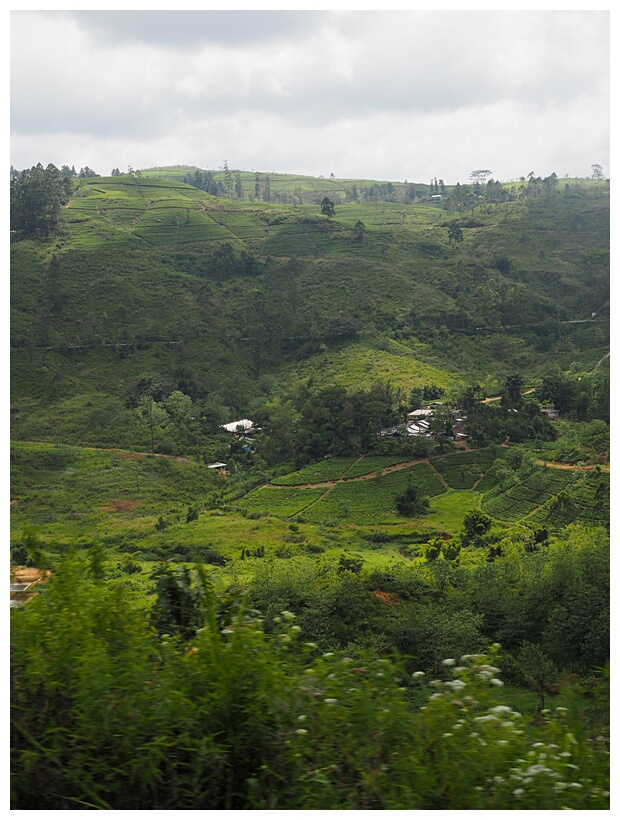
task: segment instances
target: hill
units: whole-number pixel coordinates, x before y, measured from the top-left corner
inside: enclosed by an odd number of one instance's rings
[[[536,180],[475,194],[452,189],[435,201],[425,186],[415,186],[419,196],[410,201],[371,201],[373,184],[378,198],[403,197],[404,184],[382,193],[376,183],[269,175],[273,199],[283,185],[305,192],[303,196],[283,202],[216,197],[183,182],[193,169],[150,169],[137,174],[74,180],[70,199],[60,210],[57,228],[49,233],[15,231],[11,243],[12,417],[15,437],[38,438],[51,417],[67,443],[93,442],[93,409],[130,407],[146,382],[160,384],[160,396],[178,390],[227,414],[246,416],[270,397],[305,382],[347,385],[385,380],[405,390],[431,383],[448,390],[475,380],[493,389],[512,370],[541,375],[551,362],[562,369],[589,372],[609,350],[608,182]],[[322,214],[321,195],[333,187],[334,216]],[[144,436],[138,432],[122,446],[143,446]],[[249,175],[241,176],[243,194],[250,196]],[[359,193],[353,200],[349,181]]]

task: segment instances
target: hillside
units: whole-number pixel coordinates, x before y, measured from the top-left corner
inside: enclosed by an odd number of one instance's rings
[[[368,197],[404,198],[404,183],[386,190],[385,183],[269,175],[272,202],[256,199],[251,184],[256,175],[240,175],[243,198],[216,197],[181,181],[193,172],[190,168],[151,169],[137,174],[74,180],[74,189],[49,238],[13,232],[11,246],[12,421],[14,437],[92,444],[106,407],[119,414],[132,409],[147,383],[159,385],[159,396],[178,390],[209,405],[213,417],[247,415],[269,398],[306,384],[368,387],[379,378],[407,391],[430,383],[449,391],[476,380],[494,390],[508,372],[519,370],[532,377],[544,372],[551,362],[565,370],[589,372],[609,350],[609,183],[547,180],[501,187],[468,199],[452,189],[440,200],[431,200],[428,186],[415,185],[417,197],[410,201],[368,201]],[[142,448],[148,439],[144,429],[118,424],[119,442],[106,437],[106,444]],[[335,206],[333,217],[322,214],[321,201],[329,192]]]
[[[12,802],[16,808],[484,809],[609,808],[609,211],[607,183],[548,180],[431,196],[430,190],[367,182],[270,177],[267,202],[262,174],[258,197],[213,195],[183,181],[197,169],[180,168],[74,181],[72,193],[59,191],[59,208],[11,233],[11,354]],[[404,421],[412,407],[425,407],[432,438],[407,436]],[[243,437],[222,431],[219,424],[253,418],[257,432]],[[38,568],[39,585],[23,589],[23,566]],[[220,173],[200,185],[236,183]]]

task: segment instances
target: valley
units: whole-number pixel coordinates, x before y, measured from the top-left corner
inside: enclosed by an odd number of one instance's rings
[[[13,740],[24,807],[48,777],[60,793],[97,808],[514,808],[510,773],[521,756],[549,755],[549,770],[522,799],[528,808],[557,808],[560,781],[570,808],[606,808],[608,733],[610,453],[609,181],[601,179],[522,178],[512,182],[452,186],[312,177],[174,166],[75,179],[47,166],[14,180],[11,243],[11,567],[16,581],[35,570],[42,581],[11,600],[16,714]],[[27,212],[29,186],[39,180],[56,193],[56,208]],[[79,782],[70,774],[73,758],[81,760]],[[51,791],[43,807],[59,806]]]

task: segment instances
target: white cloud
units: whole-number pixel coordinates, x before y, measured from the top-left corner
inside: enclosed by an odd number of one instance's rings
[[[115,167],[187,163],[218,168],[225,156],[233,167],[427,182],[432,175],[449,182],[464,181],[474,167],[489,167],[502,180],[530,172],[587,175],[593,162],[609,165],[608,13],[602,12],[339,12],[227,17],[226,13],[145,18],[119,12],[110,17],[34,12],[12,13],[12,164],[19,168],[38,163],[88,165],[105,174]]]

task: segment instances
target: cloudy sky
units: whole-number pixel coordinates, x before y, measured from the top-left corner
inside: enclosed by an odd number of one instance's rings
[[[496,179],[509,180],[529,173],[588,176],[595,162],[609,175],[609,11],[295,11],[11,11],[11,164],[19,169],[37,164],[89,166],[102,175],[121,169],[186,164],[213,169],[227,164],[238,169],[424,182],[435,176],[449,183],[466,182],[472,169],[490,169]]]

